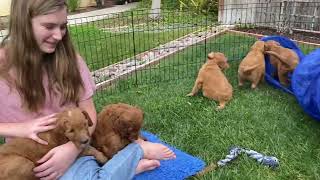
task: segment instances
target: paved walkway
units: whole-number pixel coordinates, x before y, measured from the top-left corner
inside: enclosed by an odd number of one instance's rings
[[[68,16],[68,24],[71,25],[85,23],[94,21],[106,18],[109,18],[113,16],[113,14],[127,11],[136,7],[137,7],[138,3],[139,2],[132,2],[134,3],[130,3],[123,5],[117,5],[113,7],[107,8],[102,9],[88,12],[71,15]]]
[[[98,10],[81,13],[78,14],[68,15],[68,24],[71,25],[79,24],[94,21],[108,17],[112,17],[114,13],[118,13],[122,12],[127,11],[136,7],[137,7],[138,3],[139,2],[132,2],[134,3],[130,3],[123,5],[116,5],[112,7]],[[7,30],[1,30],[0,33],[0,41],[2,40],[5,35],[7,35]]]

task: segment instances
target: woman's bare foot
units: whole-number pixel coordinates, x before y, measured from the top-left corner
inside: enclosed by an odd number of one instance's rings
[[[160,162],[161,161],[157,160],[141,159],[138,164],[136,170],[136,174],[137,174],[147,171],[152,170],[160,166]]]
[[[143,158],[148,159],[161,160],[172,159],[176,158],[176,156],[174,152],[164,145],[159,143],[154,143],[142,140],[143,139],[138,139],[140,140],[136,140],[136,144],[137,143],[140,145],[144,152],[144,154]]]

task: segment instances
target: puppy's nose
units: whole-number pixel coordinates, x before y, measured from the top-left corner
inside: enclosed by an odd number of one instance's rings
[[[82,140],[81,143],[82,144],[87,144],[89,141],[89,139],[84,139],[86,140]]]

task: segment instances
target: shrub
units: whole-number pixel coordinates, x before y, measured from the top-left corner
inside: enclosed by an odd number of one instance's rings
[[[205,14],[210,12],[211,13],[217,14],[218,12],[218,0],[179,0],[180,5],[180,9],[189,9],[197,13],[198,14]]]
[[[78,0],[68,0],[67,2],[69,11],[72,12],[76,11],[79,6],[80,1]]]
[[[161,8],[164,9],[174,9],[189,10],[194,12],[197,14],[205,14],[210,13],[214,15],[217,15],[218,13],[218,0],[161,0]],[[146,8],[150,8],[152,3],[152,0],[142,0],[140,4],[141,7]]]

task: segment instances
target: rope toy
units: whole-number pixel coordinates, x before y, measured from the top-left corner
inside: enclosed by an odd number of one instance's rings
[[[219,167],[225,166],[228,163],[236,159],[239,154],[244,153],[248,155],[251,158],[255,159],[255,160],[263,165],[268,166],[272,168],[275,168],[279,166],[279,160],[275,157],[271,156],[267,156],[257,152],[253,150],[243,148],[239,147],[231,147],[229,153],[226,157],[225,159],[219,160],[217,164],[218,164]]]

